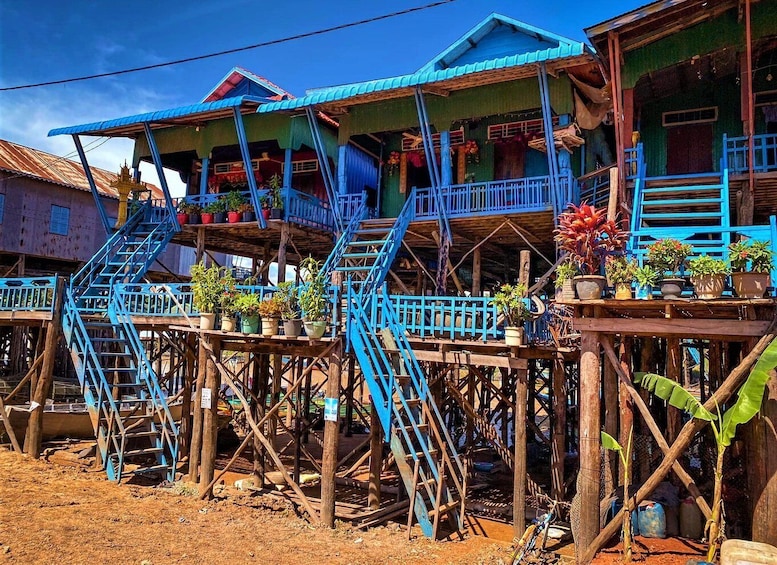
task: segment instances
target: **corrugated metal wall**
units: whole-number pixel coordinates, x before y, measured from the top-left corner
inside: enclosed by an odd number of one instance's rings
[[[360,194],[366,187],[377,188],[378,170],[373,158],[365,153],[360,149],[352,145],[348,145],[346,153],[346,192],[349,194]]]

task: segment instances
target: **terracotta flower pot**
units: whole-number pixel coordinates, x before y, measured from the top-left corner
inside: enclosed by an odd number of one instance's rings
[[[201,215],[201,223],[204,224],[210,224],[214,223],[214,214],[212,213],[203,212]]]
[[[241,221],[241,213],[236,211],[230,211],[227,213],[227,217],[228,223],[237,223]]]
[[[182,213],[178,213],[177,216],[177,220],[179,224],[179,225],[183,225],[188,224],[188,214]]]
[[[616,283],[615,288],[615,294],[614,298],[617,300],[628,300],[632,298],[631,283]]]
[[[691,282],[694,286],[695,293],[699,299],[707,300],[720,298],[725,287],[726,274],[717,274],[713,275],[691,276]]]
[[[575,287],[579,300],[593,300],[600,299],[606,284],[606,277],[599,275],[579,275],[574,278]]]
[[[762,298],[771,282],[769,273],[747,272],[734,272],[731,274],[732,280],[732,284],[738,297],[752,299]]]
[[[265,221],[269,220],[271,215],[271,209],[269,208],[262,208],[261,212],[263,217]]]

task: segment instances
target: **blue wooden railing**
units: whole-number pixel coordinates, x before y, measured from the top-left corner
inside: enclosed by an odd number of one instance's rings
[[[338,205],[344,222],[349,222],[360,209],[363,202],[366,202],[366,193],[361,193],[359,194],[342,194],[338,195]],[[374,218],[376,214],[376,209],[367,207],[365,218]]]
[[[763,173],[777,171],[777,134],[759,134],[753,136],[754,148],[754,155],[753,168],[755,173]],[[729,137],[723,134],[724,155],[730,174],[744,174],[748,172],[748,161],[749,145],[747,136],[737,137]]]
[[[38,278],[12,278],[0,279],[0,311],[13,311],[22,310],[28,312],[44,312],[53,313],[54,303],[54,291],[56,284],[56,277],[40,277]]]
[[[291,188],[285,197],[286,205],[285,215],[288,222],[293,222],[299,225],[321,229],[326,231],[333,232],[335,228],[335,220],[329,202],[324,201],[313,196]]]
[[[609,199],[610,187],[610,171],[612,166],[597,170],[577,178],[579,189],[579,201],[588,203],[597,207],[607,207]]]
[[[390,295],[390,299],[399,322],[411,335],[423,338],[436,337],[448,339],[479,339],[485,342],[490,339],[499,339],[503,334],[497,323],[499,313],[493,302],[493,298],[479,297],[418,296],[409,295]]]
[[[643,143],[638,143],[636,148],[629,148],[625,149],[625,178],[628,180],[634,180],[641,176],[644,176],[644,170],[645,164]]]

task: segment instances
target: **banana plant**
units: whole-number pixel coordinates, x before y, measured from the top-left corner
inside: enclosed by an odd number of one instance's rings
[[[722,509],[722,488],[723,466],[725,450],[731,443],[735,435],[737,426],[748,422],[760,411],[766,384],[777,364],[777,339],[771,342],[761,355],[738,392],[736,402],[722,415],[719,406],[714,414],[705,408],[697,398],[675,381],[653,373],[635,373],[634,380],[644,388],[667,402],[674,407],[685,411],[695,418],[709,422],[713,430],[717,449],[712,514],[707,523],[709,545],[707,561],[712,562],[715,557],[724,538],[725,526]]]
[[[623,467],[623,497],[624,503],[623,508],[624,516],[622,528],[624,559],[625,564],[631,562],[632,556],[632,528],[631,521],[632,517],[631,498],[629,497],[630,475],[631,466],[632,434],[633,429],[629,429],[627,445],[625,449],[618,443],[616,439],[602,430],[601,437],[602,446],[606,449],[617,452],[621,460]]]

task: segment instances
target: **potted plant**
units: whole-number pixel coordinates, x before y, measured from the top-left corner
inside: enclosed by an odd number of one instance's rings
[[[729,255],[732,272],[732,284],[737,295],[742,298],[763,298],[767,288],[771,284],[770,274],[774,267],[773,254],[771,247],[771,241],[759,241],[748,240],[732,243],[729,247]]]
[[[635,269],[634,274],[634,280],[636,283],[635,294],[635,298],[642,300],[652,300],[652,292],[659,279],[659,275],[657,271],[649,265],[644,265]]]
[[[607,257],[605,265],[606,274],[611,284],[615,285],[615,300],[627,300],[632,297],[631,288],[637,266],[635,259],[627,259],[624,255]]]
[[[222,276],[221,269],[217,266],[206,267],[204,263],[200,262],[192,266],[190,271],[191,277],[191,285],[193,296],[193,306],[199,311],[200,317],[200,329],[205,330],[213,330],[215,325],[216,307],[220,303],[224,288],[222,280]]]
[[[239,206],[238,210],[242,222],[248,222],[255,221],[256,219],[255,211],[253,205],[249,202],[244,202]]]
[[[222,292],[220,300],[221,314],[221,330],[227,332],[234,332],[236,327],[235,320],[235,301],[238,295],[236,287],[236,282],[230,270],[225,270],[222,279]]]
[[[579,206],[571,205],[571,211],[560,214],[558,227],[554,233],[554,238],[561,250],[569,253],[569,260],[573,262],[583,274],[574,278],[577,295],[582,300],[600,298],[606,282],[606,278],[600,275],[601,264],[607,256],[621,252],[626,243],[627,233],[620,229],[615,221],[607,219],[605,210],[598,210],[593,206],[583,203]]]
[[[530,318],[530,311],[528,301],[526,297],[526,287],[521,283],[517,283],[513,285],[505,284],[501,286],[494,296],[494,305],[505,315],[505,343],[509,346],[518,346],[525,344],[525,334],[523,323]]]
[[[283,321],[283,326],[284,334],[288,337],[298,337],[302,331],[302,321],[299,310],[298,301],[298,290],[294,283],[290,281],[278,283],[278,290],[276,295],[282,306],[281,317]]]
[[[259,295],[251,292],[242,292],[237,295],[234,302],[234,310],[241,315],[241,331],[246,334],[256,334],[259,330],[259,308],[261,300]]]
[[[680,271],[692,249],[690,244],[685,244],[673,238],[665,238],[656,241],[647,247],[647,261],[659,274],[661,282],[661,292],[664,298],[671,299],[680,297],[686,280],[680,276]]]
[[[559,265],[556,269],[555,290],[556,288],[556,302],[561,303],[565,303],[575,299],[575,295],[573,279],[577,273],[575,265],[570,261],[565,261]]]
[[[278,329],[282,311],[282,304],[276,295],[272,295],[264,298],[259,305],[259,313],[261,317],[262,327],[261,335],[265,337],[271,337],[278,334]]]
[[[244,195],[238,191],[230,191],[224,198],[225,206],[227,213],[227,219],[229,223],[237,223],[241,221],[240,207],[246,202]]]
[[[207,224],[216,223],[216,215],[221,213],[221,220],[217,223],[223,222],[224,203],[219,199],[209,202],[205,207],[204,205],[201,217],[203,224]]]
[[[261,210],[262,215],[265,221],[269,220],[271,215],[270,201],[268,196],[261,196],[259,199]]]
[[[282,195],[282,177],[276,173],[269,178],[268,184],[270,189],[271,203],[271,208],[270,219],[282,219],[284,205]]]
[[[190,203],[187,202],[185,198],[178,201],[177,208],[177,220],[180,225],[184,225],[188,223],[188,214],[189,216]]]
[[[309,256],[299,264],[304,274],[304,285],[298,294],[298,302],[303,314],[304,327],[307,335],[312,339],[321,339],[326,329],[326,315],[327,307],[325,278],[321,272],[321,263]]]
[[[691,274],[691,282],[694,286],[695,292],[698,298],[706,300],[720,298],[725,286],[725,280],[729,270],[728,266],[724,260],[711,257],[705,254],[693,259],[688,262],[688,267]]]

